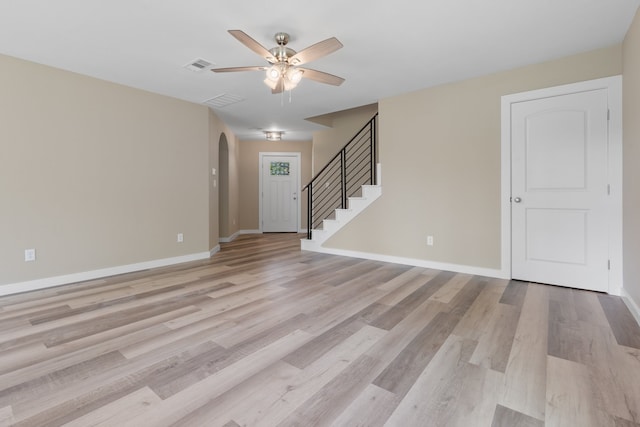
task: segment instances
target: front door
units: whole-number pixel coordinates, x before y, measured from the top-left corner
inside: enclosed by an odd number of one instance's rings
[[[274,155],[261,153],[262,201],[262,232],[298,232],[299,208],[298,196],[299,178],[299,155]]]
[[[512,275],[514,279],[602,291],[608,291],[608,225],[607,208],[608,186],[608,97],[606,88],[515,103],[511,105],[512,252]]]

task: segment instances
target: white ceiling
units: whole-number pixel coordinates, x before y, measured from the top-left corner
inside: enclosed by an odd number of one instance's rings
[[[286,139],[310,139],[312,131],[322,127],[303,119],[376,102],[383,98],[440,84],[613,45],[621,42],[640,4],[640,0],[330,0],[312,2],[285,0],[270,2],[254,0],[0,0],[0,53],[33,61],[197,103],[224,94],[242,97],[244,101],[214,110],[242,140],[263,138],[262,129],[283,129]],[[209,71],[197,74],[182,67],[196,58],[208,59],[218,67],[226,67],[267,64],[261,58],[227,33],[228,29],[241,29],[268,48],[275,46],[273,35],[280,30],[291,34],[290,48],[298,50],[335,35],[345,47],[305,66],[343,77],[347,80],[339,88],[304,79],[292,93],[273,95],[263,82],[264,76],[259,72],[213,74]]]

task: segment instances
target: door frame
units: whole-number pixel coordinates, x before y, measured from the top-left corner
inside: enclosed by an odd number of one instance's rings
[[[622,75],[609,77],[507,95],[501,97],[501,276],[508,279],[512,279],[511,258],[512,249],[511,218],[511,104],[545,98],[581,92],[603,89],[607,90],[609,103],[608,142],[608,179],[610,187],[610,195],[607,205],[609,237],[608,241],[610,264],[608,294],[621,295],[623,282],[622,257],[622,161]]]
[[[273,156],[296,157],[297,165],[297,177],[296,188],[298,189],[297,194],[298,193],[296,207],[297,212],[296,219],[296,228],[298,233],[301,232],[301,200],[300,196],[301,182],[301,152],[259,152],[258,166],[259,184],[259,192],[258,196],[259,200],[259,230],[262,234],[263,230],[263,173],[262,169],[263,161],[265,157]]]

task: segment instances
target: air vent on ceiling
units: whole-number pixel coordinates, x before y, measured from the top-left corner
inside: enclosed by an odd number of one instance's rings
[[[246,99],[236,95],[226,94],[222,94],[207,100],[203,103],[214,108],[223,108],[229,105],[240,102]]]
[[[200,58],[196,59],[196,60],[192,61],[184,66],[184,68],[188,69],[188,70],[196,72],[200,72],[205,70],[209,68],[214,64],[210,62]]]

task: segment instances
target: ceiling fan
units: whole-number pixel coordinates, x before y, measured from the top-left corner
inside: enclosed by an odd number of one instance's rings
[[[282,32],[275,33],[275,40],[278,46],[271,49],[267,49],[241,30],[228,30],[230,34],[246,46],[269,62],[270,66],[253,66],[220,68],[210,70],[217,73],[224,72],[253,71],[266,71],[265,84],[271,88],[274,94],[295,88],[302,78],[307,78],[322,83],[338,86],[344,82],[343,78],[317,70],[299,67],[299,66],[325,56],[343,47],[342,43],[334,37],[324,40],[297,52],[287,46],[289,39],[289,34]]]

